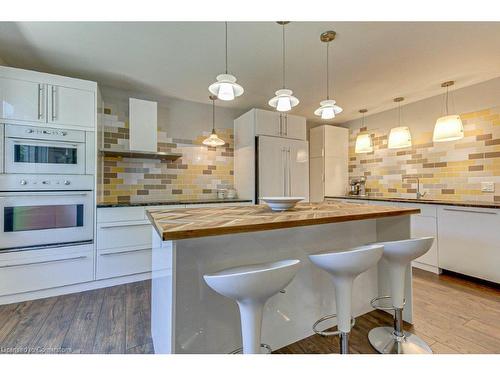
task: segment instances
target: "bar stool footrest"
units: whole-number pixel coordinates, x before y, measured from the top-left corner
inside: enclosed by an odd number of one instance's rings
[[[319,324],[323,322],[337,317],[337,314],[331,314],[322,317],[319,319],[314,323],[312,328],[315,333],[321,336],[327,337],[328,336],[334,336],[339,335],[343,332],[339,331],[333,331],[319,330],[316,328]],[[354,327],[355,323],[355,318],[351,316],[351,328]]]
[[[267,354],[271,354],[272,352],[272,348],[267,344],[263,343],[259,346],[267,350]],[[244,348],[240,347],[228,353],[229,354],[243,354],[243,349]]]
[[[370,305],[375,309],[385,311],[394,311],[397,309],[394,307],[386,307],[378,305],[377,306],[377,302],[387,299],[391,299],[391,296],[382,296],[374,298],[370,301]],[[406,302],[406,300],[404,300],[403,303],[403,307],[405,306]]]

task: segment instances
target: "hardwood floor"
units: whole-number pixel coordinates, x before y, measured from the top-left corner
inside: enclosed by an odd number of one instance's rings
[[[125,285],[39,300],[0,306],[0,353],[153,353],[153,348],[150,333],[150,281],[144,281]],[[415,324],[404,328],[421,336],[432,348],[435,353],[500,353],[500,289],[496,285],[489,286],[452,275],[437,275],[414,269],[414,306]],[[375,353],[366,338],[371,328],[381,325],[391,325],[391,316],[379,311],[373,311],[358,318],[350,338],[350,349],[352,353]],[[301,353],[338,353],[338,341],[336,337],[325,338],[314,335],[276,351],[280,354]]]

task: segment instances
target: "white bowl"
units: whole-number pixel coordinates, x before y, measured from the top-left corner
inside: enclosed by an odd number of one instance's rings
[[[292,208],[299,202],[305,199],[304,197],[262,197],[259,199],[263,201],[274,211],[284,211]]]

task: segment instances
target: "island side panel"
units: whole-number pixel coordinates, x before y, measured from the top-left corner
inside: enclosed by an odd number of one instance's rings
[[[377,242],[389,241],[402,240],[411,238],[411,215],[406,216],[382,218],[377,220]],[[409,323],[413,323],[412,285],[412,274],[411,265],[409,265],[406,272],[405,287],[405,299],[406,303],[403,312],[403,320]],[[380,276],[378,284],[379,292],[379,296],[390,296],[391,292],[387,269],[388,266],[384,260],[381,260],[378,265],[379,273]]]
[[[271,345],[274,350],[312,335],[312,324],[321,316],[335,312],[334,289],[328,274],[309,263],[307,255],[328,250],[339,250],[377,241],[376,220],[357,221],[239,234],[208,237],[175,241],[175,266],[176,288],[175,323],[175,353],[227,353],[241,346],[240,321],[236,303],[216,293],[207,287],[202,278],[204,274],[235,266],[285,259],[301,259],[302,265],[294,280],[286,289],[286,293],[274,296],[267,303],[264,314],[262,341]],[[369,301],[378,295],[377,274],[377,266],[361,275],[355,282],[353,297],[353,314],[358,316],[372,310]]]
[[[155,353],[169,354],[175,352],[174,342],[175,332],[175,299],[176,295],[175,276],[175,266],[176,250],[174,241],[163,241],[154,228],[152,231],[152,251],[151,320],[151,331]]]

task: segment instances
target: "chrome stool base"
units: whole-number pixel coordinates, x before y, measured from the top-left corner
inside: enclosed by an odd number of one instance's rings
[[[375,350],[382,354],[432,354],[431,348],[419,337],[409,332],[403,331],[403,336],[397,336],[393,327],[386,326],[384,327],[378,327],[371,330],[368,335],[369,341]]]
[[[340,354],[349,354],[349,332],[335,331],[319,330],[317,327],[320,323],[337,317],[336,313],[324,316],[318,320],[313,324],[313,331],[317,334],[324,337],[333,336],[339,336]],[[355,324],[355,318],[351,316],[351,329]]]

